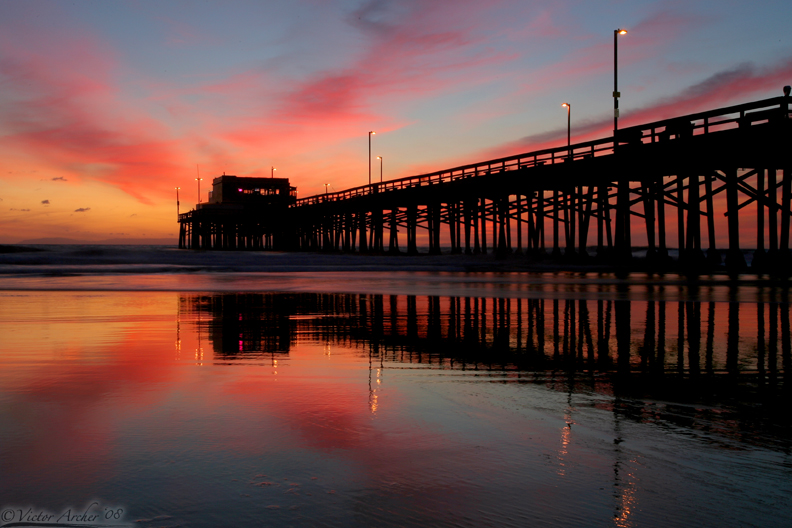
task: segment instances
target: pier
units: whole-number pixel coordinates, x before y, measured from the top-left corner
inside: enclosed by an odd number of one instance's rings
[[[523,255],[536,259],[552,258],[567,262],[595,261],[626,266],[631,261],[638,234],[644,244],[647,264],[661,267],[669,263],[669,250],[678,251],[678,264],[693,270],[724,265],[733,272],[747,268],[740,235],[740,215],[753,208],[756,228],[751,267],[757,270],[788,268],[792,190],[792,128],[789,117],[789,87],[785,87],[783,96],[643,124],[618,130],[615,136],[466,165],[422,175],[407,177],[299,199],[294,197],[243,211],[219,213],[203,207],[179,216],[181,249],[271,249],[416,255],[424,247],[429,253]],[[726,230],[723,247],[718,247],[718,230]]]

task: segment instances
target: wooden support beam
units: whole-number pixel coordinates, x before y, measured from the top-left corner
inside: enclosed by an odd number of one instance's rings
[[[498,241],[497,246],[497,253],[502,256],[508,254],[509,250],[507,238],[507,207],[508,197],[499,197],[496,201],[496,209],[494,210],[493,219],[497,216]],[[494,223],[492,227],[497,227]]]
[[[458,227],[455,216],[455,204],[452,202],[448,202],[446,205],[448,225],[449,237],[451,248],[451,254],[457,254],[456,233],[457,227]]]
[[[388,254],[399,254],[398,233],[398,207],[393,207],[390,212],[389,239],[389,245]]]
[[[700,208],[699,193],[700,185],[698,176],[690,173],[688,177],[689,186],[688,184],[687,219],[687,243],[686,245],[687,255],[691,260],[691,264],[696,264],[699,258],[701,250],[700,237]]]
[[[516,220],[517,218],[516,227],[516,235],[517,243],[516,254],[520,255],[523,253],[522,248],[522,194],[518,193],[515,200],[516,202]]]
[[[664,265],[668,258],[668,254],[666,233],[665,210],[665,198],[664,200],[665,189],[662,176],[654,184],[655,201],[657,204],[657,219],[658,241],[658,258]]]
[[[578,245],[580,257],[584,258],[588,257],[587,247],[588,239],[588,234],[593,205],[595,198],[595,188],[592,186],[588,186],[585,198],[585,210],[582,203],[579,209],[580,220],[579,221],[579,241]],[[583,197],[582,185],[581,190],[579,196]]]
[[[553,218],[553,249],[552,254],[553,258],[560,258],[561,254],[559,236],[559,218],[560,212],[561,192],[556,189],[553,193],[552,220]]]
[[[768,256],[773,258],[777,257],[779,247],[778,242],[777,194],[776,188],[776,179],[777,173],[776,169],[771,169],[767,171],[767,183],[768,193],[767,197],[768,207],[768,233],[769,251]]]
[[[792,172],[787,168],[782,171],[782,191],[781,216],[780,249],[782,253],[782,260],[786,263],[789,257],[790,227],[790,207],[792,199]]]
[[[654,182],[642,182],[641,188],[644,198],[644,215],[647,243],[647,261],[654,261],[656,256],[655,239],[655,226],[654,203],[654,197],[653,192]]]
[[[626,176],[622,176],[618,182],[616,210],[617,208],[616,225],[616,256],[621,262],[625,262],[631,259],[632,255],[631,249],[630,218],[630,199],[629,195],[630,191],[630,184],[629,180]]]
[[[765,237],[765,210],[764,200],[756,200],[757,207],[756,216],[757,235],[756,236],[756,249],[752,257],[751,268],[758,272],[762,272],[767,264],[767,255],[765,251],[764,237]],[[764,189],[766,174],[766,169],[759,169],[756,181],[756,191],[759,196],[765,197]]]
[[[738,180],[736,167],[731,167],[725,171],[726,175],[726,190],[728,218],[728,225],[729,247],[726,262],[727,268],[734,272],[741,271],[745,266],[745,259],[740,250],[739,235],[739,220],[737,212],[738,204]]]
[[[683,258],[685,246],[685,237],[684,214],[685,208],[683,192],[684,184],[683,186],[684,178],[680,173],[676,179],[676,189],[677,195],[676,199],[677,215],[678,239],[678,249],[680,262]]]
[[[409,255],[414,255],[418,254],[416,239],[417,237],[417,225],[418,209],[416,204],[410,204],[407,209],[407,238],[408,248],[407,250]]]
[[[719,266],[721,263],[721,258],[716,246],[716,240],[714,214],[714,205],[712,189],[713,176],[706,175],[704,181],[705,189],[707,226],[708,238],[708,246],[707,259],[710,264]]]
[[[471,201],[468,199],[463,202],[464,228],[465,250],[465,254],[469,255],[472,254],[471,243],[471,226],[473,219]]]
[[[480,210],[481,240],[481,254],[487,254],[487,237],[486,214],[486,198],[481,198],[480,207],[479,212]]]
[[[469,201],[471,212],[471,219],[473,226],[473,231],[474,243],[473,254],[481,254],[480,235],[480,209],[479,200],[476,198]]]
[[[367,211],[359,211],[357,214],[357,225],[359,233],[359,238],[358,253],[368,253],[367,242]]]

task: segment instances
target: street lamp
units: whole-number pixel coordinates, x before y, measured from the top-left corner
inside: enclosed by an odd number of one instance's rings
[[[571,124],[570,126],[571,120],[571,105],[568,103],[564,103],[560,106],[565,107],[568,109],[567,131],[568,154],[571,158]]]
[[[377,160],[378,158],[380,161],[380,169],[381,167],[380,176],[380,183],[384,182],[383,181],[383,160],[382,156],[377,156]]]
[[[325,188],[325,194],[329,193],[328,192],[328,187],[330,184],[328,183],[326,183],[324,184]]]
[[[627,34],[627,30],[621,29],[616,29],[614,32],[614,89],[613,93],[614,103],[614,147],[618,144],[616,137],[618,128],[619,108],[619,100],[620,94],[618,90],[618,36]]]
[[[271,178],[274,178],[274,171],[277,169],[274,167],[275,166],[271,167]]]
[[[198,203],[201,203],[201,196],[200,187],[200,183],[202,180],[203,179],[199,177],[194,179],[198,182]]]
[[[369,131],[368,135],[369,151],[369,175],[368,182],[370,186],[371,184],[371,136],[376,134],[375,133],[374,131]]]
[[[180,187],[175,187],[177,200],[177,219],[180,213],[180,208],[179,193]]]

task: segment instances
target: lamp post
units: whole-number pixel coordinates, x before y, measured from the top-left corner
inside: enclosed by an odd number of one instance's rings
[[[571,105],[568,103],[563,103],[561,107],[566,107],[568,111],[567,130],[568,157],[571,157]]]
[[[631,259],[630,209],[629,194],[629,180],[620,176],[617,187],[617,198],[615,232],[615,247],[618,257],[627,260]],[[614,89],[613,93],[614,101],[614,126],[613,149],[614,155],[619,145],[618,136],[619,100],[620,94],[618,90],[618,36],[628,34],[625,29],[615,29],[614,34]]]
[[[368,154],[369,162],[369,171],[368,184],[371,185],[371,136],[376,134],[375,133],[374,131],[369,131],[368,135],[368,139],[369,155]]]
[[[618,128],[619,108],[619,100],[620,94],[618,90],[618,36],[627,34],[627,30],[621,29],[616,29],[614,32],[614,89],[613,93],[614,103],[614,147],[618,144],[616,137]]]
[[[180,214],[180,208],[179,193],[180,187],[175,187],[177,200],[177,219]]]
[[[194,179],[198,182],[198,203],[201,203],[201,196],[200,187],[200,183],[202,180],[203,179],[199,177]]]
[[[274,167],[275,166],[271,167],[271,178],[274,178],[274,171],[277,169]]]
[[[380,161],[380,183],[384,182],[383,181],[383,160],[382,156],[377,156],[377,160],[378,158]]]
[[[325,188],[325,195],[328,194],[328,186],[331,184],[327,183],[326,183],[324,184]]]

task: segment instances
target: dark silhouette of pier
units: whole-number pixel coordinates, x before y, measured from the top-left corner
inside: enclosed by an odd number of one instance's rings
[[[756,229],[751,266],[757,271],[788,269],[792,197],[792,128],[789,117],[789,87],[785,87],[784,96],[662,120],[619,130],[616,136],[559,147],[293,200],[263,222],[217,222],[199,210],[179,216],[180,226],[193,234],[179,246],[209,249],[270,249],[400,254],[416,255],[423,246],[433,255],[447,249],[452,253],[509,255],[523,254],[534,259],[552,258],[567,262],[586,262],[592,259],[621,267],[630,267],[637,218],[646,244],[646,265],[663,268],[669,264],[669,249],[678,250],[678,264],[693,270],[722,266],[738,273],[747,267],[740,237],[740,212],[747,207],[755,208]],[[726,229],[727,246],[717,247],[718,229]],[[668,226],[676,223],[676,240],[670,240]],[[716,220],[722,213],[727,221]]]

